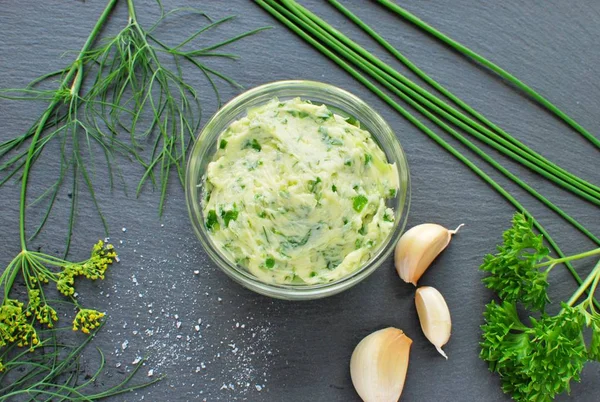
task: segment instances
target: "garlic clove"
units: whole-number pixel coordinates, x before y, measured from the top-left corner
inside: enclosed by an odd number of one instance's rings
[[[449,310],[444,298],[438,290],[432,287],[424,286],[417,289],[415,298],[415,302],[422,330],[427,338],[436,348],[441,355],[448,359],[446,353],[441,349],[449,340],[451,333],[451,319]]]
[[[399,329],[391,327],[374,332],[364,338],[356,347],[352,355],[350,363],[350,371],[353,384],[358,394],[364,402],[397,402],[401,395],[403,389],[409,361],[409,354],[412,340]]]
[[[454,230],[449,230],[440,225],[428,223],[415,226],[403,234],[395,248],[395,263],[396,269],[401,279],[416,286],[417,282],[433,261],[448,245],[452,235],[456,233],[464,225],[460,225]]]

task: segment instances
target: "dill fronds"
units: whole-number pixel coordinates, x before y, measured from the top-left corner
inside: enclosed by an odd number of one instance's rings
[[[30,206],[44,204],[45,212],[31,239],[41,231],[47,221],[62,186],[72,181],[69,222],[67,227],[66,250],[67,255],[75,222],[77,202],[81,188],[87,189],[107,235],[108,229],[97,198],[93,180],[95,171],[94,154],[103,155],[111,189],[114,185],[114,169],[121,176],[115,157],[122,154],[140,164],[144,170],[136,189],[138,196],[148,179],[160,192],[159,215],[163,212],[166,199],[168,181],[173,170],[183,186],[188,150],[199,130],[202,108],[198,91],[185,79],[183,65],[188,64],[206,78],[219,104],[218,80],[242,89],[235,80],[211,67],[207,61],[214,59],[236,59],[237,55],[221,52],[223,47],[268,28],[257,28],[219,42],[193,49],[193,44],[200,40],[202,34],[234,20],[234,15],[214,21],[202,11],[190,8],[176,9],[165,13],[159,0],[161,14],[156,22],[148,28],[140,23],[133,0],[127,0],[128,21],[117,35],[95,42],[104,23],[98,25],[81,52],[68,66],[35,79],[26,88],[0,90],[0,97],[17,100],[45,101],[50,103],[44,113],[26,132],[0,144],[0,187],[13,177],[22,178],[27,165],[34,165],[50,141],[59,141],[61,145],[60,166],[57,177]],[[166,19],[182,13],[197,15],[200,19],[201,27],[176,44],[168,44],[159,38],[156,31]],[[41,89],[41,84],[59,78],[59,84],[55,90]],[[107,8],[109,14],[116,2],[112,0]]]
[[[101,241],[94,246],[89,259],[76,263],[28,249],[28,242],[42,230],[53,208],[60,189],[70,178],[72,182],[70,211],[67,229],[65,256],[68,255],[76,214],[77,201],[81,184],[88,190],[107,234],[108,229],[97,200],[94,184],[94,157],[99,149],[105,160],[112,190],[115,155],[122,154],[141,164],[145,170],[137,189],[138,195],[148,178],[160,191],[159,213],[163,212],[169,176],[174,169],[182,183],[187,152],[200,125],[201,105],[197,91],[185,79],[181,65],[188,62],[206,77],[219,103],[217,79],[240,88],[236,81],[203,63],[205,58],[236,59],[235,55],[219,52],[222,47],[265,29],[259,28],[195,50],[188,50],[201,34],[234,19],[230,17],[214,21],[201,11],[187,8],[164,12],[161,0],[156,0],[161,12],[157,22],[148,29],[139,22],[133,0],[126,1],[129,18],[124,28],[114,37],[98,42],[101,31],[118,0],[107,0],[107,4],[79,53],[68,66],[35,79],[26,88],[0,90],[0,96],[9,99],[48,102],[45,111],[25,132],[0,144],[0,187],[12,178],[20,179],[19,228],[21,251],[8,265],[0,277],[3,298],[0,303],[0,401],[14,400],[20,396],[33,400],[94,400],[134,390],[156,382],[159,378],[137,385],[129,385],[143,360],[119,384],[98,392],[95,381],[106,365],[100,349],[100,366],[90,378],[81,379],[80,361],[82,352],[102,325],[105,313],[81,306],[75,297],[76,282],[84,277],[90,280],[104,279],[107,270],[116,258],[115,249]],[[60,169],[56,178],[39,197],[27,205],[27,192],[32,167],[44,152],[46,145],[53,141],[60,143]],[[201,17],[206,24],[176,45],[170,45],[157,38],[155,29],[167,18],[179,12],[189,12]],[[69,329],[88,335],[77,347],[64,344],[57,335],[66,327],[56,327],[58,316],[55,303],[63,303],[78,310]],[[46,204],[42,219],[31,236],[27,238],[25,227],[27,207]],[[66,300],[49,300],[43,289],[53,283]],[[14,287],[17,280],[23,280],[27,293],[23,296]],[[56,89],[42,89],[42,83],[59,79]],[[144,157],[141,150],[149,145],[149,157]],[[28,354],[40,348],[40,353]]]

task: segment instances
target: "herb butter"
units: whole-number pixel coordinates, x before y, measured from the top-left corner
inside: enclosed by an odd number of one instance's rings
[[[385,155],[369,133],[347,119],[330,111],[325,105],[317,105],[297,98],[283,102],[274,99],[266,104],[249,110],[246,116],[232,123],[218,138],[216,154],[208,166],[204,181],[202,207],[206,226],[214,244],[227,258],[244,267],[263,282],[283,284],[297,283],[306,284],[326,283],[344,277],[360,268],[374,253],[393,229],[394,211],[386,205],[386,199],[396,196],[399,184],[397,168],[388,162]]]

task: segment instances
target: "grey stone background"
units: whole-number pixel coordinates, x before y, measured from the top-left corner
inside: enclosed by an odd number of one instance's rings
[[[138,165],[120,161],[128,192],[109,189],[102,165],[98,164],[94,178],[99,199],[121,258],[104,281],[81,286],[81,302],[107,311],[108,322],[94,343],[106,352],[108,368],[101,381],[108,384],[124,377],[138,356],[148,356],[140,381],[152,370],[154,376],[167,375],[158,385],[114,400],[305,401],[357,401],[347,367],[354,346],[368,333],[387,326],[401,327],[414,341],[403,401],[505,401],[498,380],[477,357],[483,306],[492,296],[481,284],[478,268],[484,254],[493,251],[514,212],[511,206],[466,168],[339,69],[275,21],[251,1],[204,1],[164,0],[166,8],[189,5],[202,8],[215,19],[236,13],[240,18],[198,41],[200,45],[267,24],[274,28],[228,47],[242,57],[238,61],[208,60],[209,65],[234,77],[247,88],[278,79],[309,79],[327,82],[351,91],[376,108],[393,127],[408,156],[412,181],[412,201],[408,226],[430,221],[453,227],[464,222],[466,226],[424,276],[421,284],[436,286],[445,296],[453,316],[453,335],[446,349],[450,359],[446,362],[425,339],[419,327],[413,303],[414,289],[398,280],[391,259],[367,280],[345,293],[320,301],[297,303],[274,300],[251,293],[232,282],[210,262],[192,232],[181,188],[172,179],[164,217],[157,216],[158,192],[148,186],[138,199],[132,193],[142,172]],[[594,134],[600,130],[599,36],[600,1],[540,1],[406,0],[401,3],[427,22],[503,66],[557,104]],[[573,172],[596,183],[600,182],[599,151],[509,86],[369,1],[353,0],[346,3],[428,73],[521,140]],[[66,64],[71,56],[64,51],[79,49],[103,8],[105,1],[0,1],[0,87],[21,87],[37,76]],[[508,161],[507,166],[596,233],[600,233],[599,210]],[[498,174],[490,173],[518,197],[533,212],[568,253],[591,249],[593,244]],[[0,260],[4,266],[18,251],[18,184],[12,182],[0,189]],[[105,235],[89,199],[83,191],[70,258],[85,259],[91,244]],[[0,101],[0,140],[11,138],[28,127],[44,108],[43,103]],[[65,189],[44,232],[32,244],[49,253],[62,253],[69,200]],[[399,65],[323,1],[304,2],[393,65]],[[587,364],[581,383],[573,384],[571,396],[559,400],[600,401],[600,364]],[[46,158],[33,173],[30,194],[38,194],[55,174],[57,152],[50,147]],[[158,35],[173,42],[202,21],[184,16],[169,22]],[[552,275],[552,299],[567,298],[576,287],[566,270],[556,269]],[[187,77],[201,93],[205,108],[204,123],[216,108],[214,97],[200,73],[191,69]],[[153,0],[136,0],[140,20],[150,23],[157,13]],[[125,23],[126,7],[123,1],[111,18],[106,33],[114,33]],[[221,82],[221,94],[226,101],[239,92]],[[582,275],[590,270],[592,262],[576,264]],[[96,361],[89,355],[85,368],[92,370]],[[39,218],[33,209],[28,228]]]

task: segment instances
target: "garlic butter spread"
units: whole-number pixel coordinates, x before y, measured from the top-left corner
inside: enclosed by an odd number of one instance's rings
[[[274,99],[264,105],[248,110],[247,116],[232,123],[218,138],[216,155],[207,167],[202,205],[206,225],[213,242],[222,253],[264,282],[283,284],[297,283],[312,284],[331,282],[352,273],[371,257],[393,228],[394,211],[386,206],[386,198],[395,197],[399,184],[396,165],[388,163],[385,155],[368,132],[340,116],[332,113],[325,105],[317,105],[297,98],[284,102]]]

